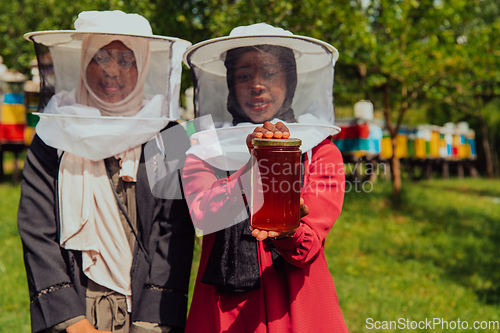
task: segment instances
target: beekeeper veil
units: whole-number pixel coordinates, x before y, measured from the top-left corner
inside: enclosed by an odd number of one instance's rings
[[[292,136],[303,140],[303,152],[311,149],[327,137],[338,132],[338,128],[334,124],[333,84],[334,74],[334,66],[338,56],[337,50],[330,45],[317,39],[295,35],[288,31],[262,23],[234,28],[229,36],[209,40],[190,47],[184,55],[184,61],[191,69],[193,75],[195,115],[200,120],[196,123],[198,132],[191,137],[196,144],[188,152],[203,159],[215,167],[226,170],[235,170],[241,168],[250,158],[245,142],[246,136],[253,131],[256,125],[269,121],[282,121],[289,127]]]
[[[40,121],[36,129],[38,135],[48,145],[95,161],[126,151],[151,139],[170,121],[178,118],[178,106],[180,86],[182,55],[190,43],[176,38],[153,35],[149,22],[142,16],[135,14],[126,14],[120,11],[81,12],[75,23],[76,30],[32,32],[24,37],[34,42],[41,73]]]

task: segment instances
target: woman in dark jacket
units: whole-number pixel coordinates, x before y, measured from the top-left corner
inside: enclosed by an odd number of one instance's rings
[[[68,57],[56,57],[59,51],[69,52],[81,43],[81,57],[79,73],[78,86],[70,91],[57,91],[42,114],[35,138],[28,152],[24,169],[18,217],[19,230],[22,239],[31,301],[32,332],[109,332],[182,332],[185,322],[194,233],[185,201],[181,199],[163,199],[153,196],[147,172],[144,151],[146,141],[156,136],[162,127],[176,129],[169,121],[170,93],[173,89],[148,96],[145,91],[147,82],[151,79],[152,53],[160,40],[171,45],[177,41],[152,35],[148,22],[139,15],[116,12],[83,12],[75,23],[77,30],[71,32],[67,49],[51,40],[51,51],[55,64],[56,78],[64,78],[64,67],[58,67],[57,60],[68,61]],[[28,36],[36,42],[43,43],[55,35],[40,32]],[[177,177],[175,173],[162,180],[163,186],[176,186]],[[187,136],[176,140],[176,144],[189,148],[189,142]],[[129,24],[134,26],[134,35],[127,35]],[[180,68],[180,63],[169,63],[169,68]]]

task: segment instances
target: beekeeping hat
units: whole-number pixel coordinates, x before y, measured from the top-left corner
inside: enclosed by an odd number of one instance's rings
[[[150,64],[144,87],[144,94],[151,96],[161,94],[165,96],[169,103],[166,116],[172,118],[178,118],[178,99],[180,84],[182,55],[186,48],[191,45],[189,42],[178,38],[153,35],[149,22],[139,14],[129,14],[116,10],[114,11],[89,11],[81,12],[75,22],[75,30],[60,30],[31,32],[24,35],[26,39],[34,42],[40,69],[42,98],[46,104],[52,93],[63,91],[70,91],[78,86],[80,75],[81,49],[84,37],[89,34],[98,34],[104,36],[115,37],[119,40],[121,36],[145,40],[149,46],[150,56]]]
[[[40,100],[39,111],[44,111],[37,126],[37,132],[44,142],[53,147],[95,160],[107,157],[143,143],[150,139],[171,120],[178,119],[178,106],[182,66],[182,55],[190,43],[177,38],[153,35],[149,22],[143,17],[137,14],[129,14],[119,11],[90,11],[80,13],[75,23],[75,30],[40,31],[26,34],[25,38],[34,42],[40,73]],[[137,70],[137,83],[129,84],[135,89],[117,101],[102,100],[90,86],[87,73],[82,73],[95,62],[104,71],[110,68],[110,62],[96,60],[97,52],[114,41],[119,41],[132,51]],[[113,59],[124,66],[127,62],[126,52],[116,53],[106,51],[109,60]]]
[[[199,140],[199,147],[193,147],[190,152],[202,158],[208,158],[215,167],[231,170],[237,169],[245,163],[249,157],[244,138],[255,128],[255,124],[260,122],[247,117],[235,95],[234,72],[233,68],[240,55],[252,51],[266,52],[273,55],[282,66],[286,80],[286,95],[280,109],[270,118],[260,120],[285,121],[293,136],[303,140],[303,151],[311,149],[325,138],[338,132],[338,127],[334,126],[334,105],[333,100],[334,66],[338,58],[338,51],[329,44],[313,38],[296,35],[288,31],[262,23],[252,25],[237,27],[228,36],[205,41],[188,48],[184,55],[184,63],[191,68],[195,90],[194,98],[195,116],[199,117],[210,116],[213,122],[200,121],[201,134],[195,134],[193,138]],[[222,149],[213,150],[221,152],[222,159],[214,158],[204,146],[202,137],[211,137],[202,133],[212,126],[215,130]]]

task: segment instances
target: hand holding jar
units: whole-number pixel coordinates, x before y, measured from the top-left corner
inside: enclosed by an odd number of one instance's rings
[[[249,150],[250,154],[254,146],[252,142],[253,138],[280,139],[289,139],[290,135],[288,128],[281,122],[277,122],[274,126],[271,122],[267,121],[261,126],[256,127],[252,133],[247,136],[246,143]]]
[[[287,225],[295,225],[294,229],[289,229],[285,226],[281,226],[268,218],[269,228],[267,231],[266,222],[263,222],[261,217],[258,223],[255,218],[253,219],[251,228],[253,236],[259,240],[263,240],[269,237],[275,239],[288,238],[293,236],[300,222],[300,219],[309,213],[309,208],[305,205],[304,200],[300,197],[299,208],[298,221],[288,221]],[[281,144],[286,144],[283,139],[288,139],[290,135],[288,128],[282,122],[278,122],[274,125],[270,122],[265,122],[263,126],[256,127],[253,133],[249,134],[246,141],[248,148],[253,157],[259,154],[252,154],[254,144],[259,144],[253,139],[279,139]],[[268,193],[268,197],[265,193],[263,198],[283,197],[286,193]],[[258,162],[259,166],[262,170],[274,170],[273,165],[265,166]],[[300,151],[297,146],[297,155],[299,158],[294,164],[300,165]],[[285,192],[294,192],[290,181]],[[290,201],[288,210],[293,210],[297,205]],[[266,176],[261,176],[258,182],[264,185],[265,180]],[[298,186],[298,190],[291,194],[299,197],[300,193],[300,186]],[[289,218],[296,218],[298,214],[290,214]],[[265,192],[269,192],[271,189],[268,185]],[[280,183],[279,189],[283,192],[283,189]],[[269,162],[268,159],[262,159],[266,162]],[[294,142],[290,139],[290,145]],[[298,143],[300,146],[300,140],[296,140]],[[294,202],[295,198],[289,198]],[[268,214],[268,209],[264,214]],[[268,143],[266,144],[272,144],[273,142]],[[282,167],[281,163],[277,162]],[[253,162],[257,161],[253,159]],[[282,182],[287,180],[281,180]]]

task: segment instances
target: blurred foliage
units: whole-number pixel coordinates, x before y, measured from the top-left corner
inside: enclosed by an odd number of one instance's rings
[[[24,33],[40,30],[71,29],[78,13],[84,10],[109,10],[118,9],[143,15],[150,21],[155,34],[180,37],[195,43],[214,37],[226,36],[235,26],[264,22],[304,35],[324,40],[339,49],[341,56],[337,65],[337,82],[342,83],[337,90],[346,101],[340,104],[352,104],[360,97],[370,97],[377,103],[377,89],[386,83],[400,93],[402,86],[406,87],[406,95],[415,97],[424,92],[430,92],[436,97],[444,97],[445,89],[453,83],[454,88],[457,82],[445,79],[452,73],[460,73],[468,83],[472,75],[497,80],[499,75],[495,65],[499,59],[498,38],[500,24],[498,3],[492,0],[404,0],[349,0],[334,1],[324,0],[301,2],[289,0],[261,0],[245,1],[223,0],[191,0],[185,1],[137,0],[133,1],[113,0],[76,0],[70,3],[59,0],[16,0],[0,2],[0,53],[8,66],[26,71],[33,56],[32,46],[21,37]],[[498,93],[499,87],[477,86],[477,90],[484,89]],[[402,100],[395,98],[392,104],[397,105]]]
[[[84,10],[97,10],[114,9],[113,4],[114,1],[95,0],[79,0],[71,2],[59,0],[16,0],[12,1],[0,1],[0,54],[4,59],[4,63],[10,68],[18,70],[24,73],[28,73],[30,66],[30,60],[34,58],[34,52],[33,45],[29,42],[23,39],[23,35],[28,32],[46,30],[74,29],[73,24],[77,17],[78,13]]]
[[[351,105],[361,98],[370,98],[378,108],[381,104],[380,88],[386,84],[394,94],[390,101],[391,106],[397,109],[404,102],[419,101],[428,102],[430,97],[441,100],[450,95],[449,88],[457,89],[457,74],[463,82],[460,90],[485,91],[497,94],[500,89],[496,84],[488,86],[482,85],[467,86],[467,82],[475,84],[471,77],[481,78],[482,83],[487,77],[491,82],[498,82],[498,45],[500,24],[498,3],[492,0],[404,0],[343,0],[339,1],[321,0],[302,2],[287,0],[259,0],[245,1],[223,0],[175,0],[171,1],[151,0],[124,1],[120,0],[76,0],[69,3],[58,0],[16,0],[0,2],[0,53],[8,66],[27,73],[30,59],[34,56],[32,46],[21,37],[24,33],[38,30],[71,29],[78,13],[84,10],[118,9],[143,15],[150,21],[155,34],[174,36],[196,43],[207,39],[226,35],[236,26],[264,22],[289,30],[294,33],[321,39],[335,46],[340,52],[336,75],[336,100],[343,105]]]
[[[406,120],[407,113],[418,113],[409,120],[423,119],[430,123],[440,120],[437,124],[461,119],[471,123],[481,139],[486,136],[492,150],[500,144],[498,103],[493,102],[500,94],[500,6],[497,0],[327,0],[300,1],[286,0],[253,0],[247,1],[225,0],[77,0],[70,2],[59,0],[14,0],[0,2],[0,53],[8,67],[28,73],[30,60],[34,57],[33,46],[21,37],[27,32],[40,30],[73,29],[73,23],[80,11],[115,9],[142,14],[150,21],[155,34],[179,37],[194,43],[228,34],[236,26],[264,22],[289,30],[294,33],[312,37],[328,42],[339,50],[340,57],[336,65],[335,100],[338,106],[351,106],[360,99],[370,99],[377,110],[385,109],[391,122],[396,125]],[[192,85],[190,71],[184,70],[182,80],[182,90]],[[478,143],[479,155],[485,149]],[[482,134],[481,123],[486,127]]]

